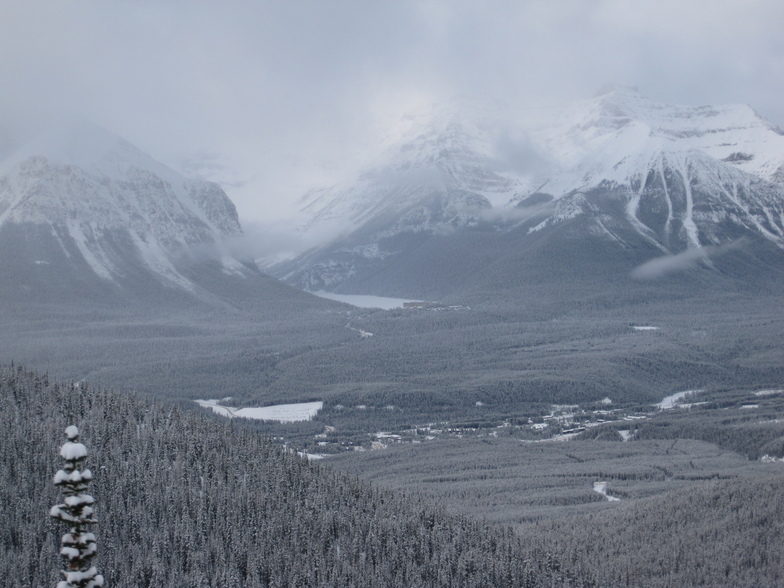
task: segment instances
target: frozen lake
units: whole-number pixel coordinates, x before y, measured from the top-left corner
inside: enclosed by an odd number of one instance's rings
[[[307,421],[313,418],[323,406],[322,401],[303,403],[274,405],[263,407],[256,407],[234,408],[223,405],[217,400],[195,400],[199,405],[211,409],[218,414],[231,418],[236,417],[283,422]]]
[[[385,310],[389,310],[399,308],[403,308],[404,303],[411,302],[417,302],[417,300],[365,295],[336,294],[323,291],[314,291],[310,293],[320,297],[349,304],[361,308],[376,308]]]
[[[662,401],[655,405],[662,410],[666,410],[674,408],[682,399],[689,395],[696,394],[703,390],[687,390],[689,391],[684,391],[673,394],[664,398]]]

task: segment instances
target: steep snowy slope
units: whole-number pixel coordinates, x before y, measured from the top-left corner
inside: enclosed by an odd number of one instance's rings
[[[558,165],[539,176],[519,199],[523,204],[532,193],[547,194],[554,200],[555,213],[536,229],[576,215],[591,213],[586,201],[617,199],[624,203],[626,221],[646,239],[651,239],[667,251],[720,243],[745,235],[761,236],[779,245],[784,245],[784,192],[776,182],[784,172],[784,135],[745,106],[705,107],[673,107],[650,101],[634,90],[620,88],[573,106],[553,126],[534,131],[537,142]],[[595,224],[603,230],[606,223],[597,215]]]
[[[352,181],[308,193],[302,200],[302,210],[309,219],[301,229],[304,233],[331,234],[330,254],[323,255],[321,250],[311,251],[309,259],[283,263],[271,269],[304,289],[333,289],[346,278],[409,249],[415,242],[430,235],[445,235],[461,229],[476,227],[492,216],[493,207],[507,205],[524,187],[516,175],[505,170],[507,163],[499,153],[498,142],[504,131],[496,116],[476,108],[451,105],[444,105],[406,118],[399,138],[363,173]]]
[[[382,237],[402,232],[439,231],[475,224],[483,212],[499,202],[508,202],[517,192],[518,186],[516,180],[497,172],[496,130],[486,113],[470,108],[465,112],[453,106],[444,106],[405,118],[401,136],[359,177],[343,184],[310,192],[302,199],[302,210],[309,220],[302,228],[305,232],[326,229],[338,234],[346,234],[364,227],[373,227]]]
[[[79,118],[41,133],[31,140],[12,146],[0,164],[0,292],[4,301],[35,300],[41,301],[103,299],[119,296],[141,299],[212,297],[216,288],[225,292],[233,288],[220,280],[250,287],[248,280],[264,279],[253,263],[233,255],[232,242],[242,235],[234,205],[217,184],[185,178],[118,137],[88,121]]]
[[[530,251],[529,268],[546,263],[568,268],[575,255],[565,256],[565,240],[586,240],[604,242],[621,257],[615,271],[627,274],[647,256],[668,255],[738,242],[784,249],[784,186],[777,182],[784,177],[784,135],[745,106],[707,107],[678,107],[656,103],[627,88],[618,87],[556,113],[539,113],[534,124],[523,128],[498,111],[492,118],[475,110],[444,109],[413,124],[411,132],[356,182],[309,195],[304,211],[311,213],[310,229],[326,222],[344,222],[344,232],[330,243],[272,269],[298,287],[394,295],[443,295],[463,289],[472,274],[503,262],[512,251]],[[521,166],[509,165],[507,138],[516,137],[516,152],[528,160]],[[583,264],[574,271],[594,271]],[[522,268],[508,267],[510,275]]]
[[[766,180],[776,181],[782,179],[784,172],[784,133],[763,119],[748,105],[703,106],[675,106],[656,102],[645,97],[637,89],[622,87],[609,87],[591,99],[577,102],[530,131],[537,143],[559,167],[554,173],[558,175],[581,168],[595,178],[599,168],[606,169],[613,167],[627,155],[640,151],[647,144],[652,149],[664,147],[676,152],[700,151],[711,157]],[[631,169],[626,165],[615,170],[614,178],[622,177]]]

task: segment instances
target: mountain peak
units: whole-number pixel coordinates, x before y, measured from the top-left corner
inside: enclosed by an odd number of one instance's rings
[[[126,140],[89,119],[79,115],[73,115],[56,121],[27,135],[24,140],[18,140],[15,146],[0,164],[0,172],[6,171],[31,157],[44,157],[50,164],[62,166],[73,166],[91,174],[114,180],[126,180],[132,169],[147,170],[169,181],[176,181],[180,175],[142,151]]]
[[[167,285],[193,290],[192,282],[181,271],[183,260],[217,261],[223,271],[242,275],[247,268],[225,249],[225,241],[242,235],[234,205],[217,184],[185,178],[115,134],[86,119],[78,117],[51,126],[18,145],[0,164],[0,233],[17,251],[29,250],[34,257],[23,261],[19,276],[36,268],[69,265],[74,275],[91,273],[109,282],[118,283],[143,274]]]
[[[746,104],[687,106],[662,103],[648,98],[635,88],[608,86],[592,98],[575,102],[563,111],[553,123],[535,131],[537,141],[556,164],[556,175],[568,169],[591,168],[591,176],[598,177],[606,170],[613,170],[622,159],[627,163],[637,154],[651,155],[655,152],[680,153],[699,151],[717,160],[729,163],[736,168],[766,180],[780,181],[784,159],[784,135]]]

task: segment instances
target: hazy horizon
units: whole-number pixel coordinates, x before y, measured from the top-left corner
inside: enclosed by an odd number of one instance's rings
[[[395,130],[404,114],[459,96],[470,96],[486,105],[502,101],[516,108],[532,108],[590,97],[606,83],[636,87],[653,100],[684,105],[748,103],[774,124],[784,124],[784,43],[777,28],[784,15],[784,5],[774,1],[712,2],[709,11],[699,0],[625,3],[617,0],[495,3],[430,1],[375,4],[348,1],[329,3],[134,1],[103,2],[83,0],[68,3],[10,0],[1,7],[0,73],[7,91],[0,100],[5,120],[39,119],[51,111],[78,112],[124,137],[154,157],[187,172],[220,182],[237,206],[243,226],[262,231],[292,215],[297,199],[309,188],[333,183],[368,159]]]

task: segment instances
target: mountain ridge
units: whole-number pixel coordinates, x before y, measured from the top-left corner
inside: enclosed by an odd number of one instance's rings
[[[401,295],[391,276],[387,285],[381,276],[393,266],[419,265],[419,273],[433,271],[446,262],[445,244],[429,270],[419,256],[425,241],[468,232],[486,233],[488,244],[495,240],[494,233],[503,232],[518,235],[512,247],[526,248],[527,236],[567,221],[585,223],[585,232],[615,243],[622,249],[635,249],[630,240],[642,240],[660,255],[674,255],[690,249],[762,241],[784,249],[784,186],[775,182],[784,168],[784,134],[746,106],[706,107],[669,106],[649,100],[634,90],[623,88],[580,102],[531,128],[496,127],[479,116],[473,123],[467,114],[432,117],[436,122],[408,133],[378,163],[354,181],[309,195],[304,211],[312,216],[306,231],[341,218],[346,222],[331,242],[270,268],[273,274],[302,289],[347,291],[372,281],[374,290],[351,293]],[[518,155],[528,156],[528,171],[503,169],[505,139],[517,141]],[[462,283],[444,283],[428,292],[439,297],[464,289]],[[616,270],[627,273],[646,260],[632,255]],[[491,262],[500,258],[487,244],[484,256]],[[711,268],[706,254],[704,266]]]
[[[77,118],[50,128],[9,150],[0,164],[0,240],[4,242],[2,266],[6,274],[4,289],[8,298],[28,296],[56,299],[55,289],[64,294],[86,288],[85,297],[96,291],[112,296],[134,291],[138,297],[149,291],[160,295],[210,297],[192,276],[194,266],[208,267],[239,280],[262,277],[254,263],[236,252],[235,244],[243,236],[235,206],[217,184],[186,178],[119,137],[84,119]]]

